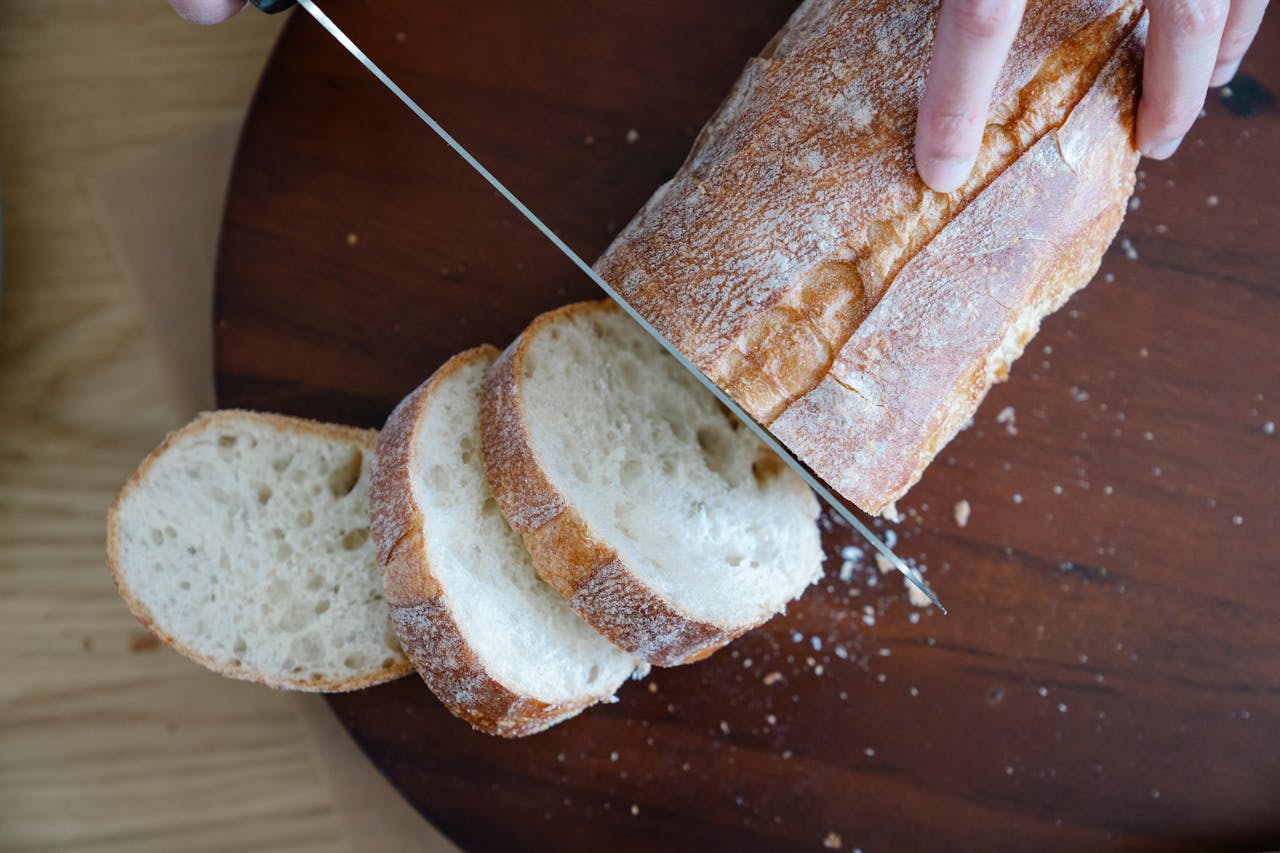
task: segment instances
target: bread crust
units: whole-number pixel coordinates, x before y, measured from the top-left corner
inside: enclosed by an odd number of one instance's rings
[[[1092,276],[1123,215],[1137,161],[1132,139],[1140,49],[1138,0],[1032,0],[997,87],[980,157],[970,180],[952,195],[929,191],[915,173],[912,139],[937,4],[868,0],[809,0],[748,68],[704,129],[684,165],[619,235],[595,268],[668,339],[844,496],[868,512],[878,512],[905,493],[1016,356],[1043,317]],[[985,286],[948,286],[967,260],[958,246],[1009,248],[1026,237],[1044,241],[1036,251],[1006,251],[983,269]],[[954,328],[965,322],[967,336],[951,334],[936,345],[929,335]],[[1050,214],[1069,207],[1074,216]]]
[[[416,465],[414,445],[432,392],[455,372],[476,361],[490,361],[499,354],[495,347],[484,345],[456,355],[398,405],[382,430],[370,497],[371,527],[392,621],[403,648],[430,689],[453,714],[484,733],[517,738],[542,731],[596,703],[613,699],[611,693],[587,696],[572,702],[547,703],[508,687],[491,674],[456,621],[448,595],[433,574],[423,537],[424,509],[416,500],[412,484]]]
[[[135,595],[123,577],[120,554],[119,511],[128,495],[145,481],[152,465],[178,441],[195,434],[235,428],[248,420],[280,431],[311,433],[332,440],[356,443],[370,455],[376,452],[378,432],[358,428],[281,415],[232,409],[201,413],[188,424],[168,434],[160,445],[148,455],[120,490],[108,513],[107,534],[107,562],[117,591],[135,617],[150,632],[181,655],[223,676],[257,683],[277,689],[327,693],[357,690],[394,680],[408,674],[412,668],[406,655],[398,655],[393,667],[360,673],[342,678],[317,681],[275,677],[243,667],[237,667],[203,654],[156,624],[149,610]]]
[[[580,616],[617,646],[654,665],[671,666],[698,661],[769,618],[742,625],[717,625],[697,619],[641,581],[619,552],[590,528],[577,508],[555,487],[531,442],[520,380],[530,341],[551,325],[589,312],[619,310],[611,302],[605,300],[571,304],[540,315],[502,354],[486,376],[481,412],[482,445],[489,486],[509,524],[522,535],[540,576],[558,590]]]

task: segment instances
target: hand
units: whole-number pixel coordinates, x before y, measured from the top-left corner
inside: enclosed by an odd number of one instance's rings
[[[241,10],[245,4],[245,0],[169,0],[170,4],[180,17],[192,22],[205,25],[215,24],[227,20]]]
[[[941,193],[955,190],[967,179],[979,149],[995,83],[1021,21],[1026,0],[942,0],[932,58],[919,110],[915,142],[917,168],[924,182]],[[1172,155],[1201,110],[1208,87],[1224,85],[1231,80],[1259,28],[1268,0],[1147,0],[1150,19],[1137,124],[1137,146],[1145,156],[1162,160]]]

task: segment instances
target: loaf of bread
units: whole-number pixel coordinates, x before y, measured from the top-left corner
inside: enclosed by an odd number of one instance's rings
[[[555,589],[540,580],[518,534],[509,528],[486,484],[479,429],[481,387],[487,370],[499,354],[494,347],[478,347],[453,357],[396,408],[382,432],[371,496],[372,529],[392,619],[403,646],[430,689],[456,715],[485,733],[512,737],[532,734],[574,715],[595,702],[612,701],[615,690],[642,664],[613,646],[576,615]]]
[[[167,437],[122,488],[108,519],[108,560],[119,592],[140,622],[181,654],[221,674],[285,689],[328,692],[358,689],[400,677],[411,670],[392,629],[369,536],[369,485],[377,436],[375,432],[275,415],[229,410],[204,415]]]
[[[522,535],[540,575],[560,592],[578,613],[613,643],[652,664],[669,666],[700,659],[781,610],[821,574],[822,551],[816,521],[818,505],[810,490],[655,341],[610,301],[574,304],[539,316],[503,354],[487,378],[481,420],[485,464],[490,485],[506,518]]]
[[[673,343],[841,494],[866,511],[878,512],[906,492],[976,408],[993,382],[1002,380],[1044,317],[1090,280],[1122,220],[1138,157],[1131,143],[1143,25],[1137,0],[1032,0],[995,93],[980,157],[970,180],[952,195],[931,192],[915,173],[912,141],[938,4],[892,0],[809,0],[743,74],[675,177],[657,192],[597,263],[597,270]]]

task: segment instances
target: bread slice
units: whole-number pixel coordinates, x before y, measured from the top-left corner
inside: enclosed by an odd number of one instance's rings
[[[453,713],[483,732],[511,737],[534,734],[597,702],[613,700],[614,692],[641,663],[607,642],[571,610],[557,592],[539,578],[519,536],[508,526],[487,487],[480,447],[479,408],[483,379],[499,352],[488,345],[456,355],[400,404],[383,429],[371,496],[374,540],[395,628],[406,651],[430,688]]]
[[[539,572],[593,626],[620,647],[652,663],[667,666],[698,660],[778,612],[819,576],[822,554],[816,522],[818,504],[809,489],[628,317],[608,301],[575,304],[540,316],[505,352],[487,377],[481,423],[488,481],[508,521],[522,534]]]
[[[230,410],[204,414],[166,438],[125,484],[110,511],[108,522],[108,559],[118,591],[141,623],[180,653],[218,673],[278,688],[325,692],[353,690],[400,677],[411,669],[390,627],[368,530],[368,489],[377,433],[282,416]]]

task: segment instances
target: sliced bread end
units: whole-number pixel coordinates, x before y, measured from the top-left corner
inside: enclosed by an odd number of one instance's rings
[[[118,591],[139,622],[179,653],[222,675],[284,689],[318,692],[350,691],[398,678],[411,668],[394,635],[384,603],[368,529],[368,486],[377,436],[376,432],[276,415],[226,409],[204,414],[167,437],[124,485],[109,512],[107,558]]]

